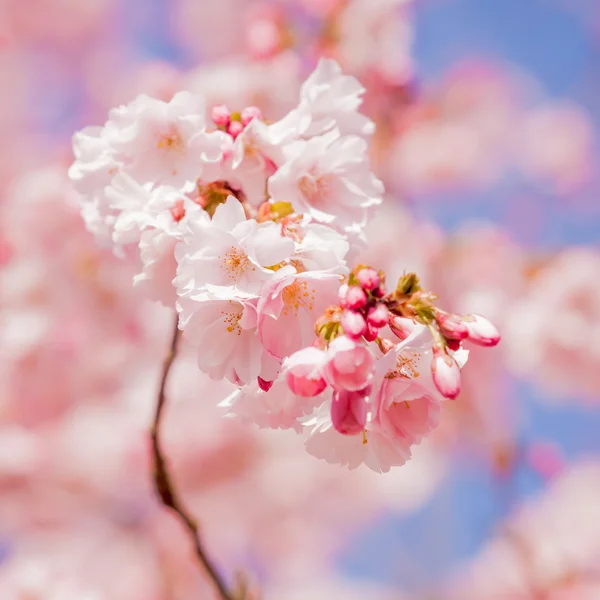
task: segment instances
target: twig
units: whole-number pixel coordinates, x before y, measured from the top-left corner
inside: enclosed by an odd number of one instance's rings
[[[160,429],[161,419],[166,401],[165,389],[170,370],[177,353],[179,337],[177,314],[173,325],[170,349],[164,360],[155,413],[151,431],[152,446],[154,462],[154,480],[157,492],[164,506],[172,510],[179,518],[189,532],[193,540],[195,553],[218,592],[222,600],[236,600],[232,594],[207,555],[201,541],[197,523],[189,514],[179,498],[168,471],[160,441]]]

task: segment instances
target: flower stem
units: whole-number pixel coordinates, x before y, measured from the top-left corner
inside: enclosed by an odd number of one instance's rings
[[[172,510],[178,517],[188,531],[193,541],[195,554],[218,592],[222,600],[235,600],[224,581],[207,555],[200,538],[198,525],[183,505],[172,482],[166,463],[160,440],[160,428],[163,411],[166,401],[165,390],[171,367],[176,356],[180,335],[178,329],[178,321],[175,314],[170,347],[164,360],[154,418],[151,430],[152,447],[154,463],[154,481],[157,492],[164,506]]]

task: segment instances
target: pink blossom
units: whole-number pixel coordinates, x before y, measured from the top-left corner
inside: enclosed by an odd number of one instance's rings
[[[331,405],[331,420],[334,428],[340,433],[344,435],[357,435],[364,431],[367,421],[369,411],[368,398],[368,393],[366,390],[356,391],[341,390],[333,393]]]
[[[460,369],[456,361],[443,350],[434,346],[433,353],[433,359],[431,363],[431,370],[434,383],[439,392],[446,398],[455,399],[460,392]]]
[[[282,236],[280,228],[273,221],[259,224],[254,220],[247,220],[243,207],[235,197],[229,196],[225,203],[218,206],[212,219],[198,219],[190,222],[181,242],[177,249],[178,267],[175,286],[184,293],[191,289],[199,291],[209,285],[233,288],[247,294],[257,294],[264,282],[275,276],[275,271],[267,267],[275,267],[289,259],[294,249],[294,242],[290,239]]]
[[[323,376],[322,371],[325,364],[325,352],[314,347],[309,347],[298,351],[285,360],[283,367],[287,383],[291,391],[295,394],[304,397],[313,397],[323,392],[327,384]]]
[[[228,288],[212,286],[209,291],[181,290],[177,305],[180,318],[180,327],[189,341],[198,348],[198,367],[215,379],[226,378],[233,382],[249,383],[261,374],[262,364],[262,347],[256,331],[257,322],[256,301]]]
[[[367,297],[363,289],[358,286],[349,286],[345,285],[340,288],[340,303],[342,307],[351,310],[359,310],[365,307],[367,302]]]
[[[304,347],[311,345],[314,337],[314,325],[316,320],[327,307],[336,303],[341,278],[339,274],[322,271],[308,271],[297,273],[291,272],[288,267],[280,270],[277,274],[262,291],[258,306],[258,331],[263,345],[268,352],[275,357],[281,359]]]
[[[312,138],[306,142],[298,142],[290,153],[288,159],[269,180],[269,192],[274,201],[290,201],[296,211],[306,214],[317,221],[338,227],[348,231],[364,226],[372,208],[382,203],[383,186],[370,170],[367,154],[367,143],[358,136],[340,136],[336,130],[328,134]]]
[[[367,331],[367,324],[361,313],[357,311],[346,310],[342,313],[341,320],[341,325],[346,335],[354,339],[360,339]]]
[[[327,359],[324,369],[324,375],[327,382],[336,392],[364,390],[374,377],[375,359],[369,347],[363,342],[354,340],[346,336],[339,336],[330,343],[327,352]]]
[[[474,343],[483,346],[489,347],[497,345],[500,340],[500,334],[494,325],[488,320],[482,316],[473,314],[464,317],[464,321],[467,325],[469,340]]]
[[[361,269],[357,274],[356,277],[361,287],[366,290],[370,291],[374,290],[378,287],[380,283],[380,279],[379,275],[375,269],[369,267]]]
[[[227,409],[227,415],[265,428],[278,429],[276,428],[301,430],[300,418],[309,414],[324,401],[324,396],[320,393],[312,394],[320,386],[318,379],[302,378],[302,382],[309,383],[311,395],[299,394],[289,384],[289,373],[294,371],[295,366],[292,362],[292,371],[284,371],[274,380],[272,386],[267,390],[262,389],[255,381],[239,388],[232,393],[220,403],[221,407]],[[303,383],[302,392],[307,389]]]
[[[300,105],[283,120],[287,123],[294,122],[300,136],[306,138],[322,135],[337,129],[343,135],[354,135],[367,136],[373,133],[374,125],[372,121],[357,111],[362,102],[361,97],[365,91],[361,84],[354,77],[343,74],[341,68],[334,60],[321,58],[315,70],[302,85],[300,92]]]

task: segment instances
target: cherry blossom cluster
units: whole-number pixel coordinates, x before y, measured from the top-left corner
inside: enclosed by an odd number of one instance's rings
[[[201,97],[182,90],[167,103],[144,96],[111,111],[105,126],[83,130],[74,137],[75,162],[69,173],[82,198],[83,220],[100,241],[137,261],[140,269],[134,280],[150,297],[176,309],[184,336],[197,350],[199,369],[214,379],[231,381],[239,387],[222,404],[230,414],[268,428],[292,428],[307,436],[306,447],[313,455],[353,467],[363,462],[378,472],[403,463],[411,456],[411,446],[420,442],[437,424],[442,400],[456,397],[460,389],[460,369],[466,361],[465,338],[488,347],[500,341],[496,329],[482,317],[449,315],[434,307],[435,295],[423,291],[415,274],[404,275],[390,294],[385,291],[385,274],[361,265],[350,272],[347,263],[365,242],[364,229],[383,197],[384,187],[372,172],[367,151],[374,124],[358,111],[364,89],[354,77],[344,75],[335,61],[323,59],[301,87],[298,105],[279,121],[267,122],[258,108],[250,105],[235,113],[223,104],[207,109]]]

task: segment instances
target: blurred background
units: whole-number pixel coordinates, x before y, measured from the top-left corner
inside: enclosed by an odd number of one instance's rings
[[[165,445],[186,501],[200,521],[207,546],[228,578],[243,570],[265,600],[596,600],[600,598],[600,181],[597,140],[600,124],[600,4],[593,0],[0,0],[0,598],[10,600],[183,600],[215,597],[190,557],[189,542],[176,521],[160,507],[152,492],[147,431],[168,336],[169,314],[145,301],[130,287],[134,266],[98,248],[85,228],[65,172],[72,160],[71,136],[78,128],[105,123],[108,109],[144,93],[167,100],[179,89],[189,89],[234,109],[255,103],[273,120],[296,105],[299,87],[320,56],[333,56],[367,88],[364,109],[378,124],[373,149],[374,170],[388,188],[388,204],[373,224],[368,261],[393,273],[414,268],[450,311],[483,313],[498,325],[504,340],[495,350],[474,354],[464,374],[464,393],[443,412],[441,427],[407,465],[383,476],[361,469],[352,472],[314,460],[294,433],[263,431],[223,419],[216,405],[229,392],[228,384],[212,382],[199,373],[189,352],[179,357],[170,383]]]

